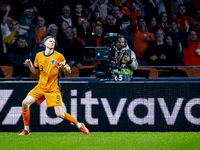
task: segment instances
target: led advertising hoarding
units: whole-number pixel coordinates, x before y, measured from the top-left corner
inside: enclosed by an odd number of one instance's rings
[[[172,131],[199,131],[200,127],[200,93],[198,89],[200,83],[83,83],[63,82],[61,88],[63,96],[63,109],[70,114],[80,122],[82,122],[88,127],[91,132],[132,131],[159,131],[163,132]],[[0,83],[0,132],[20,132],[23,127],[23,122],[21,109],[21,101],[25,98],[27,93],[36,85],[36,82],[10,82],[6,83]],[[31,116],[30,121],[30,125],[31,131],[40,132],[57,132],[64,131],[68,132],[73,131],[77,131],[76,127],[69,123],[59,118],[54,114],[54,110],[50,108],[46,108],[46,103],[45,101],[39,106],[33,104],[30,109]]]

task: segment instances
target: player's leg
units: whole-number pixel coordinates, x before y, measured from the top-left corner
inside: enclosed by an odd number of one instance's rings
[[[30,119],[30,109],[29,109],[32,104],[36,101],[32,96],[27,95],[27,96],[22,102],[22,115],[24,124],[24,128],[23,131],[18,135],[29,135],[30,133],[29,123]]]
[[[67,121],[74,124],[75,126],[76,124],[76,126],[79,130],[80,131],[81,131],[85,134],[89,134],[89,130],[87,129],[83,123],[79,123],[76,119],[69,114],[63,111],[63,110],[62,106],[54,106],[55,114],[59,117],[66,120]]]

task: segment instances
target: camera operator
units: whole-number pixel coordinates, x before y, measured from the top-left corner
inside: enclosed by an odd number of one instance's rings
[[[129,48],[127,44],[126,39],[125,40],[124,36],[118,36],[118,39],[116,43],[115,52],[115,58],[114,67],[111,72],[112,75],[114,80],[117,81],[131,81],[131,77],[133,73],[133,70],[136,70],[138,67],[138,65],[136,57],[134,52],[130,49]]]

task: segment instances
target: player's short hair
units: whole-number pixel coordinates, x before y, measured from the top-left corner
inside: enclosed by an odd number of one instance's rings
[[[49,36],[45,37],[44,41],[46,42],[47,40],[51,38],[56,39],[52,36]]]

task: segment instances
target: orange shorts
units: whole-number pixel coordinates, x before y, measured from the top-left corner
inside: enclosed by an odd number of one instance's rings
[[[48,91],[44,90],[37,85],[36,87],[31,90],[28,94],[29,95],[33,97],[36,101],[35,103],[38,105],[40,105],[45,99],[46,101],[46,103],[47,107],[62,106],[62,99],[61,92],[58,90],[52,91]]]

